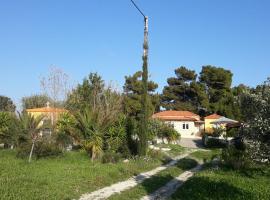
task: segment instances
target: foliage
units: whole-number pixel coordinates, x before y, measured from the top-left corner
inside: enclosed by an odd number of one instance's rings
[[[38,140],[40,136],[39,135],[41,128],[42,130],[41,122],[44,118],[44,116],[42,115],[35,117],[32,115],[27,113],[27,112],[23,112],[20,114],[19,112],[19,129],[20,133],[18,137],[18,145],[20,146],[32,143],[32,146],[29,155],[29,162],[31,162],[31,160],[35,145],[36,141]]]
[[[57,146],[54,141],[51,141],[46,138],[47,139],[41,139],[37,141],[36,140],[34,151],[33,149],[32,155],[37,159],[49,157],[62,155],[63,152],[62,149]],[[24,158],[28,157],[31,151],[31,148],[32,144],[30,143],[23,143],[25,144],[21,145],[16,149],[18,158]]]
[[[218,137],[209,136],[205,134],[204,133],[202,140],[205,147],[210,148],[223,148],[227,146],[227,141],[223,139],[219,139]]]
[[[165,138],[169,143],[174,142],[178,140],[179,140],[181,135],[169,124],[163,122],[159,120],[153,119],[149,121],[149,139],[151,139],[153,140],[157,138],[161,138],[164,141]]]
[[[123,147],[127,145],[126,130],[126,119],[125,115],[120,115],[116,121],[109,127],[107,132],[105,134],[105,142],[108,150],[114,152],[120,152]],[[126,150],[128,150],[127,148]]]
[[[248,144],[248,150],[252,160],[263,162],[270,162],[270,153],[269,155],[270,149],[270,77],[262,85],[258,86],[254,92],[247,92],[242,96],[242,100],[241,102],[243,115],[245,120],[248,125],[245,129],[243,136]]]
[[[83,110],[90,105],[94,107],[95,110],[96,104],[100,98],[100,96],[103,91],[105,86],[104,82],[101,77],[96,73],[90,73],[87,78],[84,79],[82,84],[78,84],[76,88],[72,90],[67,99],[66,106],[68,109],[74,111],[79,110]]]
[[[16,141],[18,133],[18,126],[17,128],[18,123],[17,123],[18,121],[15,115],[16,114],[5,112],[0,112],[0,143],[4,143],[5,147],[16,145]]]
[[[11,98],[4,96],[0,95],[0,112],[15,112],[16,107],[11,99]]]
[[[197,75],[194,71],[190,70],[183,66],[175,69],[176,78],[172,77],[167,79],[168,86],[165,86],[163,90],[162,101],[162,106],[167,109],[180,110],[188,110],[197,112],[198,107],[204,108],[208,108],[208,100],[206,95],[204,86],[200,83],[196,81]]]
[[[42,158],[54,156],[58,156],[62,154],[63,153],[61,149],[53,142],[46,140],[41,140],[36,143],[36,147],[34,153],[37,159]]]
[[[242,169],[247,168],[250,163],[249,164],[247,153],[245,149],[238,149],[233,145],[229,145],[228,147],[222,150],[222,154],[221,157],[225,165],[226,164],[228,166],[233,168],[234,169]]]
[[[96,158],[100,157],[103,151],[103,135],[106,128],[106,124],[104,124],[104,121],[100,121],[100,116],[98,116],[102,113],[97,112],[93,112],[93,111],[90,107],[83,112],[81,113],[79,112],[75,113],[74,118],[75,116],[76,124],[75,129],[80,133],[82,140],[82,144],[84,148],[88,153],[92,160],[96,159]]]
[[[132,116],[138,118],[139,114],[141,113],[142,105],[141,100],[142,102],[143,84],[141,78],[142,77],[142,73],[143,72],[139,71],[134,74],[134,75],[125,77],[124,94],[125,92],[124,103],[124,109],[126,114],[130,116]],[[149,92],[147,103],[148,103],[149,111],[149,115],[153,114],[154,112],[155,111],[159,110],[159,98],[158,94],[155,94],[155,90],[159,87],[156,83],[152,81],[148,81],[148,94]]]
[[[207,65],[209,66],[203,66],[199,77],[194,71],[182,66],[174,70],[176,77],[172,77],[167,79],[168,85],[164,87],[162,96],[161,101],[161,105],[168,110],[189,110],[204,116],[210,113],[218,113],[218,114],[237,119],[241,119],[241,112],[239,106],[239,100],[237,95],[241,92],[241,85],[231,90],[232,75],[233,75],[230,71],[223,68]]]
[[[60,147],[64,148],[73,143],[79,141],[79,137],[77,133],[74,129],[75,125],[76,127],[76,122],[74,116],[69,113],[62,113],[56,123],[56,131],[55,138],[56,142]]]
[[[30,95],[32,96],[24,97],[22,99],[22,106],[23,110],[29,109],[36,108],[44,107],[45,106],[47,102],[53,103],[53,100],[46,95]]]
[[[84,79],[82,84],[79,84],[70,94],[67,101],[67,106],[71,111],[75,119],[75,124],[71,126],[73,129],[64,128],[68,130],[63,132],[68,132],[72,131],[79,136],[78,141],[88,153],[92,160],[93,160],[101,156],[104,150],[113,148],[115,151],[118,147],[125,127],[120,118],[122,111],[122,97],[117,91],[110,87],[105,87],[104,81],[102,79],[97,73],[90,73],[87,79]],[[63,127],[67,126],[62,121]],[[122,127],[119,127],[120,123]]]

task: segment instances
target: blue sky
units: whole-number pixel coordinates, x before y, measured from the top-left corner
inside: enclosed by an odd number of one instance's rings
[[[61,68],[71,76],[73,82],[78,83],[90,72],[99,72],[105,80],[116,82],[122,88],[125,75],[129,75],[141,69],[141,64],[143,33],[143,19],[128,0],[49,0],[43,1],[31,0],[0,0],[0,94],[9,96],[18,104],[22,96],[40,93],[39,77],[47,72],[49,67],[53,65]],[[174,68],[183,65],[200,72],[201,66],[211,64],[229,69],[234,73],[233,86],[242,83],[254,86],[264,81],[270,74],[270,1],[266,0],[228,0],[224,1],[218,0],[134,0],[149,17],[149,69],[152,79],[158,83],[160,92],[166,83],[167,78],[174,75]]]

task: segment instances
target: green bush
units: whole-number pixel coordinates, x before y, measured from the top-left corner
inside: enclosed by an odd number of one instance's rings
[[[37,159],[45,157],[55,156],[59,156],[60,155],[63,153],[61,149],[54,143],[47,141],[40,141],[36,143],[34,151],[37,158]]]
[[[33,152],[33,156],[37,158],[37,159],[45,157],[58,156],[62,154],[63,153],[61,149],[54,143],[49,141],[46,141],[42,140],[44,141],[39,141],[35,143],[34,149]],[[32,145],[32,143],[28,142],[29,143],[24,143],[20,145],[17,149],[17,157],[24,158],[28,157],[30,153]]]
[[[105,152],[102,157],[102,163],[115,163],[119,162],[120,158],[121,160],[121,155],[119,153],[109,152]]]
[[[224,140],[222,140],[218,138],[214,137],[210,137],[206,135],[203,135],[202,140],[205,147],[210,148],[225,148],[227,146],[227,142]]]
[[[171,126],[173,125],[167,124],[159,120],[154,119],[149,121],[149,139],[150,139],[158,138],[165,139],[170,143],[176,141],[180,139],[180,134]]]
[[[25,158],[29,156],[31,149],[32,144],[28,142],[25,141],[21,143],[20,144],[16,149],[17,154],[15,155],[19,158]]]
[[[234,169],[240,169],[247,168],[249,165],[250,163],[246,152],[247,151],[238,149],[233,145],[229,145],[227,148],[223,149],[221,156],[222,160],[224,163],[226,165],[233,168]]]

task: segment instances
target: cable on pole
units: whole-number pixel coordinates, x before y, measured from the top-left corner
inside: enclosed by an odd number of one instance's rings
[[[142,14],[145,19],[146,17],[144,14],[135,3],[133,0],[130,0],[137,10]]]

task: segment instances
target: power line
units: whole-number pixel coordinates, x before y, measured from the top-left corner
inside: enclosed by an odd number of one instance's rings
[[[146,17],[144,14],[135,3],[133,0],[130,0],[137,10],[142,14],[145,19]]]

